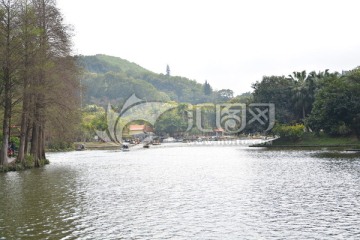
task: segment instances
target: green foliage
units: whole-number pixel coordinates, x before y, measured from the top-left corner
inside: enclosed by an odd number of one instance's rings
[[[206,81],[205,82],[203,88],[204,94],[207,95],[207,96],[212,94],[213,90],[210,84]]]
[[[50,151],[55,152],[60,151],[73,150],[74,148],[74,144],[72,142],[60,141],[53,141],[47,145],[47,150]]]
[[[234,98],[232,89],[223,89],[215,92],[207,81],[203,85],[183,77],[170,76],[170,70],[167,65],[167,74],[157,74],[147,70],[135,64],[122,59],[103,55],[83,57],[78,57],[86,72],[83,82],[87,89],[85,102],[105,106],[109,101],[118,109],[133,92],[140,98],[150,101],[168,101],[185,102],[196,104],[207,102],[212,103],[224,102],[249,104],[254,103],[271,103],[275,104],[277,127],[273,130],[287,139],[298,140],[303,134],[303,124],[318,133],[322,131],[335,136],[346,136],[355,133],[360,139],[360,83],[359,70],[356,69],[342,76],[337,73],[331,73],[327,70],[318,73],[313,71],[308,74],[304,71],[293,73],[287,76],[266,76],[260,81],[253,84],[254,92],[243,94]],[[182,113],[177,110],[168,112],[161,117],[156,124],[156,132],[175,134],[186,128],[187,124]],[[106,130],[105,113],[95,109],[83,112],[83,128],[91,134],[94,128],[101,130]],[[213,110],[203,110],[202,128],[210,128],[214,126]],[[256,132],[264,130],[258,126],[247,126],[244,132]],[[289,126],[294,123],[302,123],[295,126]]]
[[[85,74],[85,78],[83,82],[86,86],[86,93],[84,99],[85,103],[97,104],[101,105],[106,106],[108,102],[111,102],[113,105],[125,102],[132,94],[136,94],[138,98],[145,99],[151,101],[167,101],[171,99],[165,94],[157,90],[154,86],[147,82],[137,79],[130,77],[124,73],[108,72],[104,74]]]
[[[180,134],[186,131],[187,127],[187,119],[185,111],[186,111],[186,105],[180,105],[180,106],[172,110],[166,112],[159,118],[155,124],[155,129],[157,134],[162,135],[168,134],[171,136],[175,136],[176,134]]]
[[[96,105],[86,105],[88,106],[84,107],[83,112],[86,113],[91,113],[104,112],[104,109],[103,108]]]
[[[101,131],[103,131],[107,129],[106,114],[98,114],[91,120],[90,125],[90,129],[95,129]]]
[[[303,124],[289,125],[276,124],[272,131],[274,134],[278,135],[282,138],[292,141],[296,141],[300,139],[303,135],[305,126]]]
[[[24,165],[22,165],[26,168],[34,168],[35,166],[35,164],[34,157],[30,155],[26,155],[24,161]]]
[[[98,55],[92,56],[79,56],[77,57],[79,62],[84,68],[86,70],[93,73],[100,73],[104,74],[108,72],[134,72],[139,73],[143,72],[147,72],[149,71],[145,69],[136,64],[120,58],[105,55],[99,54]]]
[[[295,85],[292,90],[292,97],[291,99],[293,103],[294,107],[294,112],[298,119],[305,119],[311,111],[315,96],[315,92],[317,87],[316,82],[317,84],[318,79],[317,75],[313,72],[308,75],[305,70],[301,72],[294,72],[293,75],[289,75],[290,79],[295,80]]]
[[[10,171],[8,165],[0,165],[0,173],[2,173]]]
[[[304,132],[304,133],[301,138],[296,143],[296,145],[294,145],[294,142],[290,141],[287,139],[283,139],[281,138],[274,141],[272,145],[275,146],[295,146],[314,147],[322,146],[327,147],[342,147],[353,148],[360,147],[360,143],[359,142],[356,138],[352,137],[334,137],[322,132],[323,133],[316,134],[312,132]]]
[[[242,94],[241,94],[230,100],[230,103],[238,103],[249,104],[253,102],[253,96],[251,92],[247,92]]]
[[[96,55],[94,56],[77,56],[78,61],[85,71],[85,74],[82,82],[86,90],[84,100],[84,104],[96,104],[105,106],[109,102],[115,105],[124,103],[126,99],[133,94],[142,99],[149,101],[171,101],[184,102],[196,104],[198,103],[211,102],[219,96],[224,97],[223,95],[212,94],[211,87],[209,84],[204,90],[204,85],[196,82],[187,78],[176,76],[170,76],[170,67],[169,74],[157,74],[145,69],[134,63],[119,58],[102,55]],[[225,95],[226,100],[233,96],[229,95]]]
[[[10,139],[10,143],[11,142],[15,145],[15,149],[18,149],[19,148],[20,140],[18,137],[11,137]]]
[[[261,82],[256,82],[252,87],[254,88],[253,97],[253,101],[256,103],[271,103],[275,104],[276,110],[276,120],[280,123],[290,123],[296,119],[294,110],[294,106],[290,100],[292,96],[292,90],[295,86],[295,82],[292,78],[287,78],[284,76],[264,76]]]
[[[75,60],[71,55],[71,37],[70,29],[64,24],[62,15],[55,1],[0,1],[0,52],[0,87],[1,111],[3,127],[2,148],[0,159],[0,165],[8,165],[8,158],[6,150],[10,142],[14,143],[18,149],[18,160],[24,163],[25,149],[34,156],[36,166],[39,166],[38,160],[45,157],[45,143],[57,138],[68,139],[73,137],[77,126],[80,121],[78,110],[80,103],[80,85],[79,80],[80,70]],[[11,164],[13,169],[19,169],[29,167],[25,164],[24,166]],[[18,139],[11,136],[20,136],[20,148]]]
[[[87,105],[83,110],[82,114],[81,135],[82,135],[79,140],[84,141],[88,140],[92,140],[94,134],[94,130],[97,130],[102,131],[107,130],[107,125],[105,109],[101,107],[94,105]]]
[[[222,89],[217,92],[217,100],[220,102],[226,102],[232,99],[233,97],[234,99],[234,92],[232,90],[228,89]]]
[[[35,161],[33,156],[31,155],[26,155],[25,158],[24,165],[23,165],[25,169],[30,169],[36,167],[35,165]],[[40,159],[39,163],[39,167],[42,167],[51,163],[49,161],[48,159]]]
[[[334,136],[341,136],[348,135],[352,133],[356,134],[360,140],[360,69],[356,69],[343,76],[331,76],[325,79],[322,87],[317,94],[312,112],[310,116],[307,120],[307,125],[315,131],[318,132],[323,131]]]
[[[22,170],[25,170],[35,168],[35,164],[34,157],[30,155],[26,155],[23,163],[15,162],[13,162],[9,164],[0,165],[0,173],[3,172],[24,171]],[[49,161],[48,159],[41,159],[39,162],[39,167],[42,167],[51,163]]]
[[[333,136],[347,136],[352,134],[356,134],[360,140],[360,71],[358,67],[344,75],[340,75],[338,72],[331,73],[327,70],[317,73],[311,71],[308,75],[305,71],[299,72],[295,72],[288,77],[280,76],[264,77],[261,82],[256,82],[253,86],[254,90],[253,95],[253,102],[258,103],[271,103],[275,104],[276,112],[276,120],[281,124],[287,124],[295,122],[300,123],[305,123],[306,126],[318,133],[322,131]],[[240,101],[235,98],[234,101]]]

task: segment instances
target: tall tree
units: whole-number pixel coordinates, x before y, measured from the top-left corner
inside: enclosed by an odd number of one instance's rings
[[[231,100],[234,96],[234,92],[232,90],[228,89],[222,89],[217,92],[218,97],[217,95],[219,101],[221,102],[225,102]]]
[[[316,99],[314,105],[313,110],[308,120],[308,124],[315,132],[319,132],[322,130],[327,133],[333,135],[344,135],[352,133],[356,135],[360,140],[360,69],[358,68],[343,76],[340,75],[332,74],[325,78],[322,87],[316,95]]]
[[[296,111],[298,112],[302,119],[305,119],[306,115],[310,112],[308,110],[310,109],[313,102],[313,96],[310,89],[311,85],[311,80],[313,80],[313,78],[309,78],[305,70],[301,72],[293,72],[293,75],[289,75],[289,78],[293,80],[295,83],[295,85],[292,90],[293,93],[292,98]]]
[[[204,94],[207,95],[207,96],[212,94],[212,90],[213,91],[211,86],[210,85],[206,80],[203,87]]]
[[[32,120],[32,133],[30,154],[35,158],[35,165],[39,166],[39,161],[45,158],[45,131],[47,119],[46,113],[49,107],[49,96],[54,92],[50,90],[53,89],[53,82],[59,81],[61,79],[56,79],[56,72],[57,60],[60,58],[64,58],[70,54],[70,40],[67,27],[63,24],[63,20],[61,15],[55,4],[55,0],[34,0],[33,3],[37,20],[37,26],[40,30],[39,41],[38,39],[39,47],[36,58],[37,58],[36,78],[33,84],[37,93],[32,95],[34,106]]]
[[[253,101],[256,103],[271,103],[275,104],[276,110],[276,120],[281,123],[288,123],[296,120],[293,104],[290,100],[293,94],[292,91],[295,85],[295,81],[290,78],[286,78],[285,76],[264,76],[261,82],[256,82],[252,87],[254,88],[253,97]]]
[[[12,111],[12,98],[16,80],[16,75],[18,60],[17,62],[18,46],[18,13],[16,12],[18,1],[10,0],[1,0],[0,18],[0,34],[1,48],[0,46],[1,54],[0,58],[1,60],[1,85],[3,93],[3,106],[4,110],[3,119],[3,129],[2,143],[0,157],[0,164],[7,163],[7,154],[9,142],[9,136],[10,122]]]
[[[46,126],[57,127],[63,135],[69,128],[65,122],[70,123],[75,126],[77,121],[80,125],[78,110],[79,104],[79,73],[75,58],[70,57],[71,47],[69,28],[63,24],[63,19],[56,5],[54,0],[0,0],[0,62],[1,66],[0,73],[0,91],[4,116],[3,117],[3,135],[0,159],[0,165],[7,163],[7,154],[8,140],[10,135],[9,131],[13,105],[21,103],[20,143],[18,161],[22,163],[29,150],[26,146],[30,145],[30,153],[34,158],[36,166],[40,166],[40,160],[45,158],[45,139],[47,135]],[[13,100],[16,94],[17,99]]]
[[[31,89],[32,84],[31,84],[34,77],[35,64],[35,60],[37,49],[38,51],[37,42],[38,36],[40,32],[36,25],[37,20],[34,9],[30,1],[26,0],[21,1],[19,6],[21,30],[20,36],[21,38],[22,53],[21,58],[20,77],[22,80],[22,108],[20,128],[20,144],[18,152],[18,161],[23,163],[25,156],[26,151],[27,153],[29,127],[31,108],[32,105],[30,96],[33,89]]]

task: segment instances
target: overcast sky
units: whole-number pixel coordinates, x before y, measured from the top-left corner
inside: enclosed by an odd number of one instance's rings
[[[354,68],[360,65],[360,0],[326,0],[250,0],[246,1],[234,0],[89,0],[58,0],[58,5],[64,16],[66,23],[74,27],[74,53],[84,55],[105,54],[120,57],[136,63],[156,73],[165,73],[167,63],[170,67],[171,74],[191,78],[203,84],[206,80],[216,89],[230,88],[237,94],[252,90],[250,85],[265,75],[288,75],[294,71],[309,70],[323,70],[340,71]]]

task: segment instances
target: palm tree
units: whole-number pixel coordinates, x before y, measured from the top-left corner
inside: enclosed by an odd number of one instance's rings
[[[298,113],[301,112],[302,118],[303,120],[309,112],[309,108],[310,109],[313,102],[313,98],[311,88],[312,87],[314,78],[310,77],[311,76],[306,73],[306,71],[301,71],[303,72],[293,72],[293,75],[289,75],[289,78],[293,80],[295,84],[294,88],[292,89],[293,93],[292,99],[294,102],[295,109],[296,109]]]
[[[303,121],[307,116],[307,115],[311,113],[312,107],[315,100],[315,95],[317,90],[320,86],[323,80],[329,77],[333,76],[338,75],[338,72],[330,73],[328,68],[324,71],[320,71],[317,73],[313,71],[306,75],[306,71],[298,72],[293,72],[293,75],[289,75],[289,78],[295,82],[295,86],[293,89],[293,95],[292,99],[294,103],[295,108],[299,114],[300,111]]]

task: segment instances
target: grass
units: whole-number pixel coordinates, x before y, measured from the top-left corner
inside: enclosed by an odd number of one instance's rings
[[[84,144],[86,149],[94,149],[92,150],[99,149],[110,149],[119,148],[119,145],[115,143],[111,142],[84,142],[86,143],[80,142],[74,143],[75,146],[77,146],[81,144]]]
[[[319,158],[323,158],[338,159],[350,159],[358,160],[360,156],[360,153],[358,152],[350,152],[336,151],[333,151],[329,152],[320,152],[313,155]]]
[[[325,134],[316,135],[313,133],[304,133],[304,135],[297,141],[290,141],[286,139],[282,139],[282,138],[275,140],[270,147],[345,147],[357,149],[360,149],[360,142],[355,136],[345,137],[335,137],[329,136]]]

